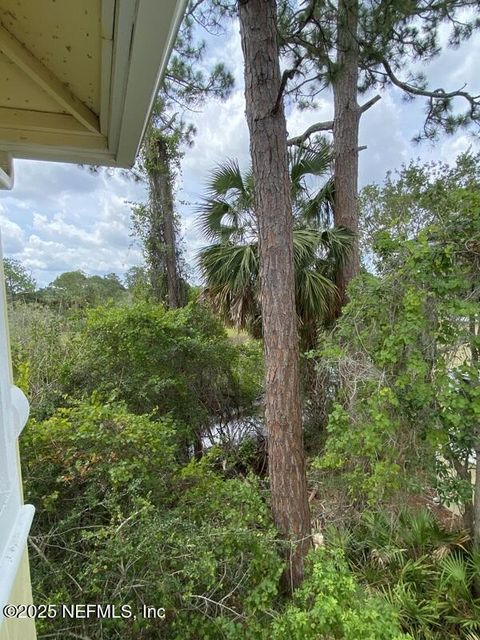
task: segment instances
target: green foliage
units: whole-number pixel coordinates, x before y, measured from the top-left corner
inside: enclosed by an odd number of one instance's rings
[[[175,424],[169,416],[158,420],[130,414],[122,404],[102,403],[93,399],[59,411],[44,423],[30,422],[22,442],[22,454],[28,499],[41,504],[31,537],[32,571],[37,602],[110,602],[130,605],[134,613],[141,612],[136,620],[77,620],[72,624],[73,632],[95,638],[179,638],[217,638],[221,628],[232,638],[248,637],[241,632],[247,619],[259,625],[275,601],[282,564],[276,549],[276,538],[258,480],[224,480],[213,471],[208,459],[179,468],[175,460]],[[64,620],[39,621],[38,631],[63,639]],[[144,620],[141,615],[143,603],[166,608],[167,620]]]
[[[20,261],[12,258],[4,258],[3,263],[3,268],[5,280],[7,299],[11,301],[19,299],[27,299],[35,293],[36,289],[36,283],[32,276]]]
[[[112,273],[105,276],[86,276],[81,270],[63,273],[39,293],[39,298],[51,306],[57,306],[65,308],[78,308],[106,304],[109,300],[120,301],[125,297],[125,288],[116,274]]]
[[[138,301],[144,301],[149,299],[150,291],[150,286],[148,278],[148,274],[146,268],[141,266],[134,266],[129,268],[125,274],[125,285],[133,300]]]
[[[249,339],[239,344],[236,348],[237,356],[233,363],[233,373],[236,383],[236,385],[240,392],[239,407],[250,407],[257,401],[263,386],[264,375],[263,350],[262,342]]]
[[[64,382],[69,363],[78,356],[82,346],[75,337],[82,320],[73,316],[68,316],[56,309],[32,303],[17,302],[9,308],[10,334],[13,370],[15,382],[26,394],[30,403],[30,414],[37,419],[42,419],[50,415],[58,405],[63,404]]]
[[[55,511],[61,514],[68,512],[70,500],[74,502],[80,516],[82,510],[86,522],[100,524],[104,513],[108,510],[108,501],[104,504],[104,497],[116,494],[120,495],[133,485],[145,496],[152,495],[157,502],[163,502],[170,488],[168,478],[174,468],[175,446],[173,440],[175,424],[169,416],[153,422],[148,416],[133,415],[121,404],[100,402],[95,396],[89,402],[75,403],[72,407],[58,409],[53,416],[42,422],[31,421],[22,438],[24,468],[28,494],[34,502],[41,500],[40,520],[48,522]]]
[[[397,612],[403,628],[418,640],[447,640],[457,638],[468,638],[470,633],[479,633],[480,607],[472,592],[472,583],[478,574],[477,555],[466,552],[467,535],[460,531],[447,532],[441,527],[433,514],[425,509],[415,512],[404,509],[395,518],[377,510],[365,513],[358,524],[350,530],[347,540],[347,557],[357,576],[378,591],[382,592]]]
[[[275,640],[318,640],[322,639],[363,640],[407,640],[413,637],[402,633],[393,607],[389,606],[386,601],[362,588],[350,570],[342,551],[336,548],[320,548],[310,555],[308,572],[304,582],[294,594],[293,601],[274,622],[271,637]]]
[[[333,333],[323,337],[317,353],[311,354],[323,387],[328,416],[323,447],[311,476],[323,489],[328,486],[349,505],[350,518],[339,516],[345,530],[325,533],[325,538],[341,540],[350,566],[361,583],[382,593],[397,612],[402,629],[418,640],[441,640],[474,637],[479,634],[478,579],[478,553],[470,540],[475,534],[471,521],[465,518],[466,531],[445,531],[433,515],[424,509],[413,513],[398,507],[407,500],[422,504],[433,489],[445,504],[457,503],[467,516],[473,500],[469,461],[478,450],[479,380],[478,357],[479,277],[478,240],[480,234],[478,157],[461,156],[455,167],[409,165],[393,180],[390,176],[383,187],[368,187],[363,196],[364,225],[372,240],[366,243],[376,274],[363,273],[349,288],[349,301]],[[459,528],[458,517],[450,516]]]
[[[359,394],[362,399],[361,405],[353,416],[339,403],[335,404],[330,414],[327,430],[328,435],[324,455],[314,463],[314,467],[325,470],[345,470],[344,481],[349,493],[358,498],[365,497],[369,503],[376,504],[400,488],[400,451],[392,445],[399,429],[397,414],[398,402],[388,387],[378,388],[373,381],[369,381]]]
[[[372,499],[404,482],[433,483],[445,501],[469,504],[472,494],[468,459],[479,445],[476,433],[479,401],[478,336],[479,299],[476,284],[480,271],[478,253],[480,190],[477,163],[463,155],[453,169],[407,167],[395,183],[389,178],[381,193],[380,204],[365,205],[371,225],[378,223],[373,246],[378,275],[363,274],[350,287],[350,300],[332,337],[324,340],[318,365],[320,370],[328,370],[334,388],[325,456],[319,466],[347,470],[350,489]],[[414,220],[404,213],[414,195],[417,203]]]
[[[192,431],[203,429],[214,416],[233,410],[245,398],[233,370],[237,361],[238,351],[226,335],[224,330],[204,306],[192,302],[183,309],[167,311],[161,306],[139,303],[129,307],[100,307],[89,312],[83,341],[86,345],[82,360],[72,371],[70,378],[71,389],[77,396],[89,390],[108,398],[111,394],[127,403],[130,410],[136,413],[153,412],[159,416],[171,412],[179,424],[183,424],[183,435],[188,440]],[[252,401],[252,388],[247,393]]]

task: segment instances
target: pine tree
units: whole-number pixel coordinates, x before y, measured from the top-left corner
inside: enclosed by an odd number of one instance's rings
[[[282,40],[282,49],[289,61],[289,67],[284,73],[286,91],[305,106],[311,106],[320,92],[331,87],[334,95],[334,118],[330,121],[316,123],[299,136],[289,139],[290,144],[306,145],[312,135],[320,131],[332,131],[334,142],[335,201],[334,220],[336,225],[346,226],[358,236],[358,214],[357,191],[359,142],[358,131],[361,115],[382,97],[378,94],[362,105],[358,105],[358,95],[367,91],[392,86],[398,88],[410,99],[423,98],[426,104],[426,116],[417,139],[435,140],[442,131],[452,135],[459,127],[478,126],[480,119],[480,95],[469,94],[464,87],[457,89],[430,88],[424,73],[411,74],[410,67],[413,62],[427,62],[442,52],[439,40],[440,27],[445,24],[451,27],[448,46],[456,46],[468,39],[480,25],[480,21],[473,11],[465,17],[465,10],[479,6],[476,0],[382,0],[374,3],[357,0],[339,0],[336,4],[323,0],[312,0],[300,4],[286,0],[282,4],[279,23]],[[360,271],[358,242],[337,281],[343,301],[348,282]],[[407,73],[406,81],[400,78]]]
[[[169,64],[155,104],[150,124],[145,137],[140,156],[141,173],[146,177],[149,193],[148,205],[138,205],[133,208],[134,231],[143,241],[153,297],[159,302],[163,302],[170,308],[177,308],[186,303],[186,284],[182,276],[178,240],[178,228],[174,204],[174,184],[181,157],[181,146],[191,146],[196,129],[190,124],[186,124],[183,113],[199,105],[209,97],[226,98],[233,84],[233,77],[222,64],[214,65],[206,75],[202,69],[206,43],[197,39],[194,27],[196,18],[195,13],[200,11],[202,2],[191,2],[181,26]]]
[[[299,352],[295,302],[295,284],[293,238],[293,215],[287,151],[286,123],[281,96],[281,79],[278,50],[275,0],[239,0],[239,9],[242,46],[244,58],[246,113],[250,136],[250,147],[255,188],[255,210],[258,221],[262,318],[266,374],[265,395],[265,420],[267,429],[269,470],[273,518],[280,533],[290,545],[286,576],[287,587],[293,590],[303,579],[304,559],[311,545],[311,525],[306,481],[299,384]]]

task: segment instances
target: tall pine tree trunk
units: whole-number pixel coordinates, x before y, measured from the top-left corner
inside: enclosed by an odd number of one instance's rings
[[[151,267],[153,271],[153,288],[155,296],[159,299],[163,298],[163,282],[166,282],[166,295],[168,308],[179,308],[184,302],[178,264],[173,194],[172,187],[172,179],[166,143],[160,136],[151,143],[151,148],[148,169],[151,190],[152,218],[150,228],[152,237],[149,242]]]
[[[358,21],[358,0],[339,0],[338,5],[337,30],[337,65],[336,76],[333,83],[334,103],[334,124],[333,133],[334,155],[334,221],[337,226],[343,226],[354,232],[355,236],[351,252],[337,272],[337,286],[339,290],[341,305],[346,301],[346,285],[360,272],[360,264],[358,234],[358,146],[360,111],[357,100],[359,52],[357,39]]]
[[[305,469],[299,385],[299,353],[295,301],[293,248],[293,219],[287,153],[287,136],[283,102],[278,103],[281,81],[277,40],[275,0],[240,0],[240,27],[245,66],[246,115],[250,134],[250,146],[255,186],[255,208],[258,219],[262,315],[266,373],[266,409],[265,414],[268,442],[269,468],[273,517],[280,534],[291,544],[286,575],[289,589],[297,586],[303,577],[304,558],[311,544],[310,537],[311,529]]]

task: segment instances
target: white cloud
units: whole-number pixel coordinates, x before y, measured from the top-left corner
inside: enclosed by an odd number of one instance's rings
[[[25,240],[25,234],[21,227],[15,222],[9,219],[3,212],[3,207],[0,207],[0,229],[2,246],[5,254],[14,254],[22,250]]]
[[[89,273],[124,272],[130,265],[141,263],[141,250],[133,242],[130,233],[130,202],[145,200],[145,186],[125,177],[125,172],[101,170],[94,174],[86,168],[61,164],[16,160],[16,188],[11,192],[0,192],[0,222],[5,253],[23,261],[41,284],[46,284],[64,270],[81,269]],[[193,149],[186,149],[178,193],[179,209],[183,219],[182,231],[187,249],[187,261],[193,264],[195,252],[205,243],[195,224],[194,206],[203,192],[206,178],[214,166],[228,158],[237,158],[244,169],[249,165],[249,145],[243,91],[243,64],[238,26],[233,22],[222,39],[209,39],[209,58],[213,61],[223,60],[234,73],[237,84],[230,98],[224,102],[214,101],[207,103],[200,113],[187,113],[185,118],[194,123],[198,131]],[[442,140],[435,146],[428,145],[412,146],[411,140],[421,127],[424,107],[421,99],[409,104],[402,100],[400,91],[392,89],[382,93],[382,100],[362,117],[360,131],[360,144],[369,147],[360,154],[360,184],[382,180],[387,170],[397,168],[414,156],[424,160],[439,159],[450,162],[473,143],[465,132]],[[425,68],[431,87],[457,88],[466,82],[470,90],[479,93],[477,68],[480,55],[480,36],[476,36],[458,50],[447,50]],[[320,99],[318,109],[307,111],[287,107],[289,135],[297,135],[314,122],[331,119],[333,112],[331,95],[327,93]]]
[[[110,172],[103,171],[93,174],[86,169],[75,166],[19,161],[16,167],[16,185],[13,191],[1,193],[3,242],[5,253],[23,261],[32,270],[37,281],[43,286],[63,271],[80,269],[90,273],[123,272],[131,266],[141,262],[141,251],[132,245],[129,202],[144,199],[145,187],[128,179],[120,171]]]

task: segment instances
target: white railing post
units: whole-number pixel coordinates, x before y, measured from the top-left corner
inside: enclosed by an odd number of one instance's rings
[[[10,603],[21,604],[31,602],[31,590],[26,549],[27,540],[34,513],[34,507],[23,503],[18,451],[18,437],[28,418],[28,402],[22,391],[13,385],[10,351],[3,258],[0,236],[0,638],[34,640],[35,636],[34,622],[21,620],[4,620],[3,609],[5,605]],[[22,598],[29,602],[18,602],[18,598]]]

